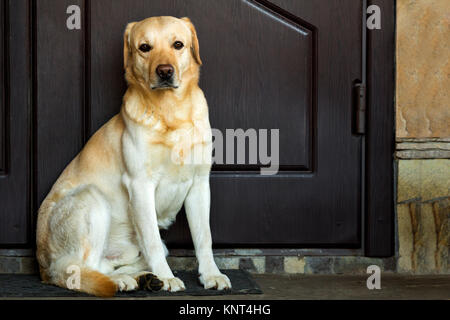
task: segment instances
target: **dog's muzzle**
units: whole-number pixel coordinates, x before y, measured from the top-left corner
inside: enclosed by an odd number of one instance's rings
[[[156,73],[158,76],[159,81],[157,86],[153,86],[152,89],[176,88],[178,87],[173,84],[175,70],[173,66],[169,64],[161,64],[163,65],[158,65],[156,69]]]

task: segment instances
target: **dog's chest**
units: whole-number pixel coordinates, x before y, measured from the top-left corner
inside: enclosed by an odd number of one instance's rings
[[[196,174],[204,170],[206,161],[206,166],[208,168],[211,157],[209,144],[205,144],[201,137],[193,135],[191,130],[178,130],[168,133],[164,138],[164,143],[155,143],[154,136],[150,136],[149,140],[145,165],[147,173],[150,179],[155,179],[157,182],[155,193],[155,206],[158,218],[158,225],[162,228],[166,228],[172,224],[177,214],[181,208],[192,185]]]
[[[173,150],[165,146],[154,145],[153,150],[149,151],[150,155],[146,167],[150,178],[158,181],[155,190],[155,206],[158,217],[158,223],[161,228],[167,228],[173,221],[177,213],[181,208],[194,180],[195,175],[197,171],[197,165],[188,163],[185,163],[186,159],[180,159],[178,152],[182,152],[186,153],[188,151]]]
[[[189,122],[181,124],[177,130],[162,130],[156,122],[152,127],[131,126],[129,138],[124,139],[124,151],[127,161],[127,166],[134,175],[154,183],[155,189],[155,207],[158,217],[158,223],[161,228],[167,228],[173,221],[177,213],[181,208],[197,174],[205,175],[209,173],[211,162],[211,131],[209,127],[199,129]]]
[[[158,224],[160,228],[166,228],[170,226],[175,219],[176,215],[179,211],[183,205],[185,199],[192,185],[193,179],[189,179],[181,181],[176,181],[169,179],[161,179],[155,191],[155,206],[158,220]]]

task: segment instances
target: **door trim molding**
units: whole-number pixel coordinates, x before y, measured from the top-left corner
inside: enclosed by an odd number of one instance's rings
[[[381,30],[367,30],[367,117],[366,121],[367,127],[365,155],[365,209],[363,241],[365,255],[371,257],[388,257],[394,255],[394,172],[395,132],[395,41],[396,1],[386,0],[369,0],[367,5],[375,4],[380,7],[382,15]]]

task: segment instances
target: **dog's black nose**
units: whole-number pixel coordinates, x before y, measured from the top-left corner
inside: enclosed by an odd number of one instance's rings
[[[172,65],[168,64],[163,64],[165,65],[160,65],[156,68],[156,72],[158,76],[159,76],[161,80],[167,80],[171,79],[174,73],[174,68]]]

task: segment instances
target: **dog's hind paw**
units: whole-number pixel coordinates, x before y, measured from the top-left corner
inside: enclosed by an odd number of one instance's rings
[[[133,291],[137,289],[138,288],[138,284],[136,280],[132,277],[128,275],[122,274],[117,275],[111,276],[111,280],[116,284],[120,292],[121,291]]]
[[[137,280],[140,289],[151,291],[158,291],[164,286],[164,282],[157,278],[154,274],[150,273],[146,273],[138,277]]]

